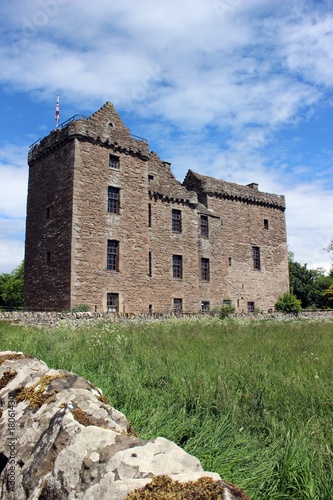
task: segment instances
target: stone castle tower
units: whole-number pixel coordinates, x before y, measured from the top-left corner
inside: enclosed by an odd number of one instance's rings
[[[107,102],[102,108],[87,119],[83,117],[70,120],[31,148],[28,155],[29,171],[25,264],[25,307],[29,310],[64,310],[80,304],[89,305],[93,311],[146,312],[192,312],[205,311],[231,301],[238,312],[248,312],[256,308],[266,311],[273,308],[278,296],[289,289],[284,196],[259,192],[257,183],[243,186],[201,175],[190,170],[182,184],[175,179],[168,162],[162,161],[155,152],[150,152],[147,141],[132,135],[122,122],[111,103]]]

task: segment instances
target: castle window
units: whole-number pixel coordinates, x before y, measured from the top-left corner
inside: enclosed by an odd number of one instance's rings
[[[173,255],[173,277],[178,279],[182,279],[183,275],[183,259],[181,255]]]
[[[254,312],[255,306],[254,302],[249,302],[247,303],[248,311],[249,313]]]
[[[203,237],[208,238],[208,216],[202,215],[200,217],[200,235]]]
[[[152,276],[152,253],[153,252],[149,251],[148,256],[148,274],[151,278]]]
[[[108,189],[108,212],[111,213],[115,214],[119,214],[120,202],[120,189],[118,188],[109,186]]]
[[[119,294],[115,293],[108,293],[107,296],[107,311],[110,312],[118,312],[119,310]]]
[[[46,207],[46,215],[45,213],[46,219],[50,219],[51,213],[51,207]]]
[[[149,182],[154,180],[154,175],[150,174],[148,174],[148,182]]]
[[[223,306],[232,306],[232,301],[229,299],[224,299],[223,302]]]
[[[264,219],[264,229],[267,230],[269,229],[269,223],[268,219]]]
[[[210,308],[210,302],[208,301],[202,301],[201,304],[201,312],[209,312]]]
[[[115,156],[110,154],[109,157],[109,166],[110,168],[119,169],[119,157]]]
[[[50,265],[51,263],[51,253],[52,252],[48,251],[46,253],[46,261],[47,265]]]
[[[253,266],[254,270],[259,270],[261,269],[260,254],[260,248],[255,246],[252,247],[253,251]]]
[[[108,240],[107,245],[107,270],[115,271],[119,271],[119,242],[115,240]]]
[[[182,231],[182,225],[181,210],[173,209],[172,212],[172,231],[174,232],[181,233]]]
[[[232,259],[233,258],[229,257],[229,267],[233,266],[232,265]]]
[[[148,205],[148,227],[151,228],[152,226],[152,206],[150,202]]]
[[[174,298],[173,301],[173,312],[176,314],[178,314],[182,312],[183,306],[182,299],[180,298]]]
[[[208,258],[201,258],[201,280],[204,281],[210,281],[210,263]]]

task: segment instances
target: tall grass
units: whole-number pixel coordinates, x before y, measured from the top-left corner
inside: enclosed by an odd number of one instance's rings
[[[125,414],[140,437],[150,439],[160,435],[172,440],[199,458],[205,469],[218,472],[222,477],[245,489],[252,499],[333,499],[333,436],[332,427],[333,405],[333,323],[296,320],[286,323],[275,321],[240,321],[209,318],[197,320],[175,320],[126,325],[103,321],[95,327],[74,329],[68,325],[56,328],[37,329],[0,324],[0,350],[21,350],[42,359],[52,368],[63,368],[77,373],[101,388],[111,404]]]

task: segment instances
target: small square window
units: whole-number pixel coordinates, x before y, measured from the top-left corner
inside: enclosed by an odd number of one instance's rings
[[[117,293],[108,293],[107,296],[107,311],[110,312],[118,312],[119,310],[119,294]]]
[[[210,263],[208,258],[201,258],[201,280],[204,281],[210,281]]]
[[[154,180],[154,175],[150,174],[148,174],[148,181],[150,182]]]
[[[174,232],[181,233],[182,231],[182,223],[181,210],[173,209],[172,210],[172,231]]]
[[[255,307],[254,302],[249,302],[247,303],[248,311],[249,313],[254,312]]]
[[[180,255],[173,255],[173,277],[178,279],[182,279],[183,275],[183,257]]]
[[[208,238],[208,216],[202,215],[200,217],[200,235],[203,237]]]
[[[115,156],[110,154],[109,157],[109,166],[110,168],[119,169],[119,157]]]
[[[210,302],[208,301],[202,301],[201,304],[201,312],[209,312],[210,310]]]
[[[118,214],[120,213],[120,189],[118,188],[109,186],[108,189],[108,211],[109,213]]]
[[[268,219],[264,219],[264,229],[267,230],[269,229],[269,223]]]
[[[182,312],[183,306],[182,299],[180,298],[174,298],[173,301],[173,312],[176,314],[178,314]]]

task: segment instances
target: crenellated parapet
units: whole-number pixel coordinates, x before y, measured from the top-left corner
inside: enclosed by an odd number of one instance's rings
[[[81,116],[77,119],[69,119],[64,125],[52,131],[49,135],[32,145],[28,154],[28,162],[30,166],[37,160],[47,155],[60,148],[68,142],[76,139],[105,147],[111,149],[117,153],[123,153],[138,157],[148,161],[149,145],[146,139],[132,135],[127,127],[125,127],[114,109],[112,104],[108,102],[102,108],[87,119]]]
[[[189,169],[183,183],[186,188],[195,191],[200,195],[207,195],[223,199],[229,199],[229,200],[279,209],[283,211],[285,210],[285,198],[283,195],[279,195],[258,191],[258,184],[254,183],[246,185],[241,185],[199,174]]]

